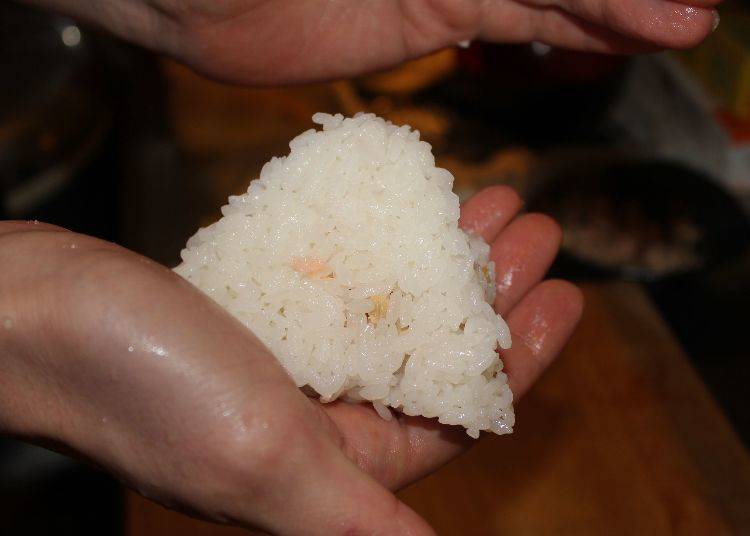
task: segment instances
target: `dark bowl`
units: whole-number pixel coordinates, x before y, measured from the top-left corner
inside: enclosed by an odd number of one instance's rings
[[[742,205],[715,180],[703,173],[674,162],[644,159],[635,160],[619,157],[579,159],[558,167],[529,198],[529,210],[547,213],[561,223],[565,239],[556,268],[560,275],[571,277],[604,276],[640,281],[654,282],[676,277],[698,275],[735,259],[747,251],[750,244],[750,223]]]

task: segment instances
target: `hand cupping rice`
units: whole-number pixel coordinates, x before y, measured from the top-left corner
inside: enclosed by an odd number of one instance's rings
[[[500,434],[511,432],[514,421],[511,392],[497,350],[511,347],[508,325],[493,311],[494,273],[487,243],[458,229],[459,202],[452,190],[453,175],[436,165],[429,145],[407,126],[397,127],[369,113],[349,118],[318,113],[313,118],[324,130],[308,130],[290,142],[290,155],[269,161],[244,195],[230,197],[220,220],[196,233],[182,252],[183,263],[174,270],[197,286],[247,326],[270,349],[299,386],[312,388],[324,403],[339,398],[370,401],[382,416],[390,417],[387,405],[409,415],[437,417],[441,423],[464,426],[473,438],[483,429]]]

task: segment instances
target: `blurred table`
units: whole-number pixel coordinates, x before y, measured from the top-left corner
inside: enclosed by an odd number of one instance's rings
[[[470,452],[424,480],[400,492],[400,497],[428,520],[440,535],[529,534],[750,534],[750,457],[640,286],[625,283],[585,284],[587,306],[580,326],[558,361],[517,407],[517,426],[514,435],[485,437]],[[127,536],[147,536],[167,534],[190,536],[218,536],[245,533],[239,530],[196,521],[164,509],[131,493],[128,497]]]

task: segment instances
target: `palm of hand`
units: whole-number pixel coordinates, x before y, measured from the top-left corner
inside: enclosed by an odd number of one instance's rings
[[[542,41],[551,45],[584,50],[626,53],[650,51],[660,48],[681,48],[696,45],[709,34],[714,23],[713,7],[719,0],[639,0],[628,2],[612,0],[371,0],[352,2],[329,0],[307,0],[299,2],[281,2],[274,0],[235,0],[231,2],[153,0],[157,24],[161,28],[159,45],[202,72],[218,78],[243,83],[300,82],[349,76],[390,66],[468,39],[508,42]]]

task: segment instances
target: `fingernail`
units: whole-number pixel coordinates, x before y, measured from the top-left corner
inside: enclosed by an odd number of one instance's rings
[[[717,10],[713,10],[713,19],[712,32],[716,31],[720,23],[720,16],[718,11]]]

